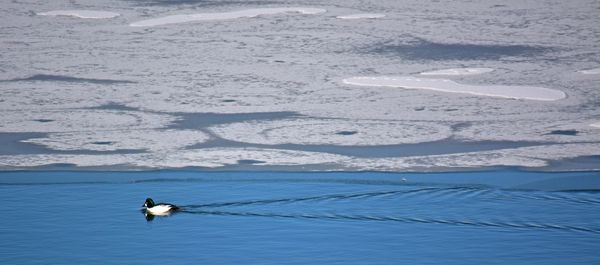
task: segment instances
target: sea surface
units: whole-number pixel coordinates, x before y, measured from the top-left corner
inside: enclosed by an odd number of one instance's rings
[[[386,173],[364,172],[359,173],[279,172],[209,172],[187,171],[121,172],[47,171],[0,173],[0,259],[0,264],[598,264],[600,260],[600,194],[597,189],[575,190],[570,182],[588,183],[588,187],[594,187],[593,180],[600,178],[598,172],[547,173],[509,170],[457,173]],[[140,209],[146,197],[179,205],[184,210],[171,216],[150,218]]]

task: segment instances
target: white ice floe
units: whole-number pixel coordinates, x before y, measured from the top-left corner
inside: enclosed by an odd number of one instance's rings
[[[0,124],[0,132],[40,132],[44,133],[59,132],[93,131],[98,130],[132,130],[141,129],[160,128],[165,126],[171,122],[176,120],[176,117],[165,114],[160,114],[132,111],[110,110],[76,109],[74,110],[25,111],[0,111],[0,116],[3,120]]]
[[[600,68],[593,68],[595,69],[591,69],[583,70],[579,71],[580,73],[588,75],[593,75],[600,74]]]
[[[186,150],[175,152],[124,154],[81,155],[67,154],[0,155],[0,168],[15,168],[34,167],[55,164],[71,164],[83,167],[114,166],[118,165],[127,167],[156,169],[169,168],[198,167],[216,168],[231,165],[237,165],[245,161],[253,161],[256,165],[267,166],[305,166],[309,169],[316,167],[320,170],[366,170],[389,171],[412,170],[436,170],[450,168],[475,168],[497,166],[545,167],[552,161],[600,154],[600,143],[574,143],[572,144],[556,144],[479,152],[460,153],[440,155],[404,157],[376,158],[358,158],[341,155],[313,152],[272,149],[250,148],[217,148]]]
[[[255,161],[258,165],[275,166],[295,166],[325,164],[336,163],[346,158],[345,156],[315,152],[286,150],[253,148],[208,148],[206,149],[187,150],[180,152],[172,153],[155,161],[135,161],[136,165],[148,167],[183,167],[190,166],[213,167],[219,167],[238,164],[242,161]]]
[[[450,76],[471,75],[476,75],[491,72],[495,70],[491,68],[452,68],[450,69],[445,69],[433,71],[423,72],[419,74],[422,75],[445,75]]]
[[[526,86],[490,85],[470,85],[460,84],[450,80],[444,79],[432,79],[418,78],[406,76],[394,77],[378,76],[376,77],[352,77],[343,80],[343,83],[352,85],[363,86],[386,87],[393,87],[411,89],[423,89],[444,92],[469,94],[481,96],[487,96],[518,99],[524,99],[546,101],[552,101],[562,99],[566,97],[565,93],[559,90],[540,87]]]
[[[381,18],[385,17],[385,14],[371,13],[362,13],[358,14],[354,14],[337,16],[336,18],[341,19],[372,19]]]
[[[320,144],[339,145],[385,145],[426,142],[444,139],[451,135],[451,129],[447,126],[437,123],[364,120],[318,119],[287,119],[283,120],[244,122],[221,125],[208,128],[213,132],[223,138],[235,141],[260,144],[305,144],[316,145]]]
[[[55,11],[41,12],[37,13],[37,15],[46,16],[70,16],[79,18],[92,19],[103,19],[112,18],[116,17],[120,15],[119,13],[105,11],[83,10],[53,10]]]
[[[211,148],[207,149],[183,150],[177,152],[157,153],[125,154],[79,155],[64,154],[44,155],[0,155],[0,168],[15,167],[34,167],[55,164],[71,164],[83,167],[89,167],[122,165],[127,167],[159,169],[164,168],[201,167],[212,168],[238,164],[242,161],[254,161],[260,165],[275,166],[295,166],[337,163],[347,157],[338,155],[313,152],[267,149],[250,148]]]
[[[144,150],[156,152],[179,149],[208,140],[209,136],[199,131],[187,130],[147,130],[131,130],[97,131],[58,133],[52,133],[44,138],[36,138],[24,140],[23,142],[32,143],[45,146],[55,150],[82,150],[105,151],[111,151],[129,149]]]
[[[596,122],[598,123],[594,123],[590,124],[590,126],[596,128],[600,128],[600,122]]]
[[[179,15],[174,15],[139,21],[129,24],[133,27],[147,27],[179,23],[198,21],[227,20],[241,18],[250,18],[265,15],[269,15],[285,13],[316,14],[326,12],[326,10],[318,8],[294,7],[285,7],[283,8],[263,8],[249,9],[237,11],[217,13],[203,13]]]

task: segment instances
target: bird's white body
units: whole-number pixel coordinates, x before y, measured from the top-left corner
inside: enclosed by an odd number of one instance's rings
[[[156,204],[151,198],[147,198],[143,206],[145,210],[146,215],[156,216],[164,216],[169,215],[174,212],[180,210],[180,208],[172,204],[166,203],[160,203]]]
[[[174,210],[172,205],[161,204],[150,207],[146,207],[147,212],[148,212],[154,215],[169,215]]]

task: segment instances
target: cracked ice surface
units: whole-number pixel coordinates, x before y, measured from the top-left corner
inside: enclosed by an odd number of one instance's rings
[[[306,119],[290,119],[273,121],[236,123],[210,127],[211,131],[223,138],[236,141],[263,144],[305,144],[316,145],[320,144],[343,145],[385,145],[434,141],[444,139],[451,135],[451,129],[447,126],[432,123],[365,120]]]
[[[476,167],[511,165],[538,167],[556,160],[600,154],[597,135],[600,95],[598,79],[593,74],[600,57],[597,45],[600,41],[598,3],[591,1],[505,1],[501,6],[484,1],[455,1],[451,4],[431,1],[335,1],[270,3],[235,1],[142,1],[82,0],[75,3],[71,1],[6,1],[0,10],[2,55],[0,66],[0,138],[6,142],[18,135],[8,146],[44,145],[46,153],[7,155],[0,158],[1,164],[18,168],[57,163],[106,166],[125,165],[154,168],[202,165],[216,167],[232,165],[237,160],[265,161],[250,166],[309,163],[328,160],[325,169],[360,170],[379,168],[389,170]],[[494,96],[436,92],[420,89],[403,89],[346,85],[339,81],[352,76],[415,76],[433,70],[448,81],[430,81],[436,84],[451,84],[441,89],[502,86],[501,93],[507,87],[551,88],[550,100],[515,100]],[[333,145],[337,148],[364,147],[375,153],[378,145],[436,143],[444,144],[445,140],[468,144],[497,140],[496,149],[466,153],[441,146],[435,155],[363,158],[320,152],[302,153],[302,145]],[[38,16],[34,12],[84,9],[121,13],[112,19],[63,19]],[[217,20],[194,23],[179,23],[156,27],[129,27],[133,23],[174,15],[189,16],[193,13],[213,15]],[[307,4],[334,15],[302,15],[293,10],[257,18],[234,18],[252,10],[270,10]],[[386,18],[350,21],[334,17],[354,13],[358,10],[365,14],[387,14]],[[195,116],[204,118],[214,114],[224,120],[187,120],[178,128],[173,121]],[[283,118],[253,118],[253,113],[294,113]],[[480,66],[495,70],[484,74],[471,74],[463,69]],[[143,148],[147,153],[126,154],[107,152]],[[266,150],[260,144],[296,143]],[[539,92],[530,97],[540,99]],[[501,146],[505,140],[510,148]]]

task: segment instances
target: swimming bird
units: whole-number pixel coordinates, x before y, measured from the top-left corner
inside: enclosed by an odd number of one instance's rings
[[[153,215],[157,215],[162,216],[169,215],[174,212],[180,210],[180,207],[177,206],[172,204],[164,203],[160,203],[156,204],[151,198],[147,198],[143,206],[145,208],[146,212]]]

